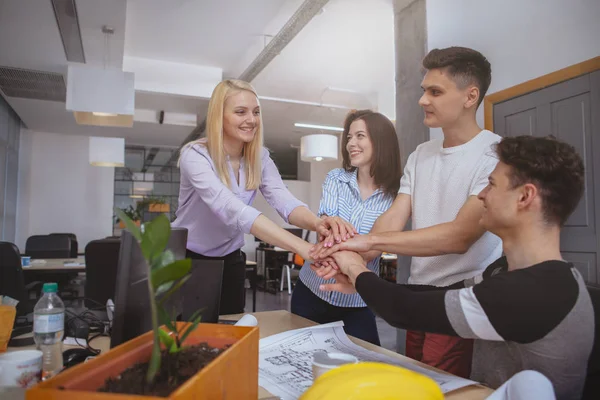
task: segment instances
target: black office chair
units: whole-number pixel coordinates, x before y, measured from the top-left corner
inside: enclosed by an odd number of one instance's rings
[[[77,258],[78,256],[78,244],[76,235],[72,233],[52,233],[48,236],[65,236],[71,239],[71,249],[70,258]]]
[[[202,314],[201,322],[212,323],[217,323],[219,318],[220,310],[220,301],[224,262],[220,260],[192,260],[191,276],[186,283],[182,286],[180,290],[183,305],[182,312],[182,320],[189,321],[194,313],[198,310],[202,309]]]
[[[37,300],[38,295],[41,291],[42,282],[37,281],[31,282],[26,285],[21,263],[21,258],[19,250],[15,244],[8,242],[0,242],[0,294],[8,296],[19,301],[17,308],[17,317],[24,317],[33,312],[33,309]]]
[[[588,364],[587,376],[582,399],[596,399],[600,398],[600,286],[588,284],[587,288],[591,298],[594,309],[595,327],[595,336],[593,349]]]
[[[84,303],[87,308],[98,308],[106,304],[107,300],[115,298],[115,293],[120,245],[120,239],[100,239],[89,242],[85,248],[86,279],[85,286],[85,299]]]
[[[26,242],[25,254],[29,256],[33,259],[46,259],[67,258],[71,258],[71,238],[63,235],[54,236],[48,235],[35,235],[28,238]]]

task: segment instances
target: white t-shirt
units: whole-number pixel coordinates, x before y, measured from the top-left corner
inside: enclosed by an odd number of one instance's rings
[[[420,229],[452,221],[456,218],[459,211],[470,196],[477,195],[487,186],[489,176],[494,169],[498,161],[492,145],[500,141],[501,137],[487,130],[483,130],[467,143],[455,147],[443,148],[443,139],[432,140],[422,144],[409,156],[401,182],[399,193],[410,194],[412,205],[412,229]],[[465,254],[452,254],[430,257],[412,257],[409,283],[445,286],[473,277],[479,274],[502,254],[502,243],[500,238],[487,231],[480,239],[475,242]]]

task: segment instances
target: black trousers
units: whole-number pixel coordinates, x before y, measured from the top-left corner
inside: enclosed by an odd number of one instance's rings
[[[246,258],[244,253],[240,250],[235,251],[222,257],[209,257],[187,250],[186,257],[193,259],[218,260],[224,260],[223,278],[221,288],[220,305],[219,315],[244,313],[245,303],[245,276]]]

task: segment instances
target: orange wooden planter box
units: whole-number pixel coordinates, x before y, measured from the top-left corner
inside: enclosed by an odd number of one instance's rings
[[[169,204],[165,204],[153,203],[154,204],[150,204],[148,210],[150,212],[161,212],[166,213],[170,211],[170,206]]]
[[[259,332],[257,327],[245,327],[217,324],[199,324],[195,331],[189,335],[186,344],[190,345],[205,342],[214,347],[223,347],[231,343],[229,348],[170,395],[167,399],[258,399],[258,348]],[[96,392],[104,383],[107,378],[117,376],[126,369],[136,363],[149,361],[153,337],[151,331],[112,349],[92,360],[71,368],[44,382],[26,391],[26,400],[77,400],[154,399],[166,399],[161,397]],[[178,329],[186,322],[178,322]]]

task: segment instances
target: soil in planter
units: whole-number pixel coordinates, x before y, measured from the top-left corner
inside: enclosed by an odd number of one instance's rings
[[[161,366],[152,384],[148,385],[146,381],[146,375],[149,363],[139,363],[122,372],[119,377],[106,379],[105,385],[97,391],[116,393],[167,397],[181,385],[213,360],[229,346],[222,349],[210,347],[206,342],[188,347],[178,353],[171,354],[166,351],[162,352]]]

